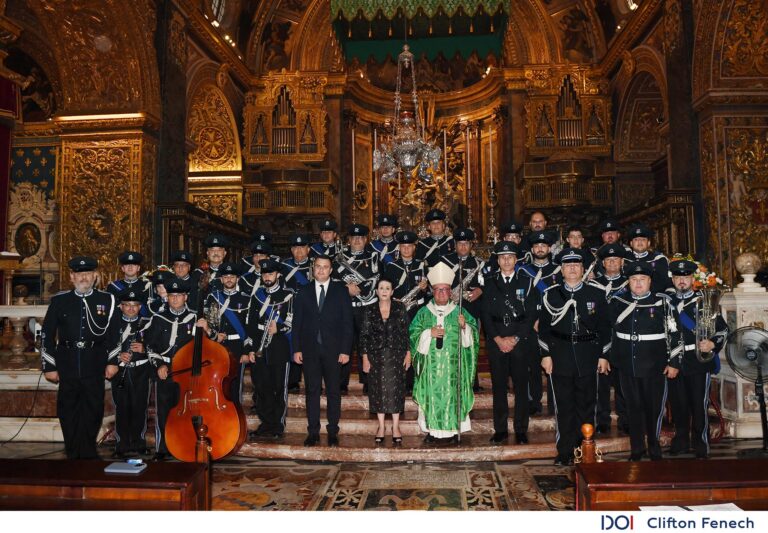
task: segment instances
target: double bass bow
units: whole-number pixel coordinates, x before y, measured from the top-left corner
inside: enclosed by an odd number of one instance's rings
[[[196,457],[198,430],[203,424],[207,425],[211,459],[216,460],[237,452],[247,438],[246,420],[241,404],[230,397],[231,381],[236,378],[238,366],[237,362],[227,348],[205,336],[203,328],[198,327],[192,340],[178,350],[173,359],[173,372],[169,375],[179,387],[179,402],[169,413],[165,429],[165,438],[169,452],[178,460],[191,462],[204,460]],[[198,319],[203,318],[208,286],[208,273],[204,267],[201,279],[197,313]]]

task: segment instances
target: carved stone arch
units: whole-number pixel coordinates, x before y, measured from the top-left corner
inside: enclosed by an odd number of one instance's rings
[[[765,37],[765,9],[756,8],[752,0],[700,0],[700,9],[695,28],[692,80],[693,100],[695,104],[711,90],[728,89],[742,89],[752,91],[768,91],[768,41]]]
[[[233,111],[225,95],[215,84],[213,78],[196,84],[189,100],[187,116],[187,136],[197,145],[189,156],[189,173],[227,171],[240,172],[242,168],[241,146],[237,125]]]
[[[630,52],[626,50],[621,68],[615,82],[615,92],[622,97],[618,100],[622,103],[627,95],[629,84],[633,81],[636,75],[642,72],[646,72],[652,75],[660,89],[663,102],[664,102],[664,111],[665,117],[668,117],[668,106],[667,83],[666,64],[664,59],[658,49],[647,45],[641,45]]]
[[[660,121],[666,116],[664,90],[659,84],[659,79],[649,70],[644,68],[633,75],[625,90],[621,95],[619,111],[617,117],[614,152],[614,159],[618,162],[634,161],[639,162],[652,162],[663,156],[665,152],[665,142],[659,133]]]
[[[59,70],[63,96],[58,114],[116,113],[144,111],[160,117],[159,77],[154,46],[155,10],[153,2],[146,0],[127,2],[120,0],[38,0],[26,2],[39,21],[42,32],[50,43]]]
[[[251,71],[258,75],[262,74],[262,68],[263,48],[261,45],[261,37],[267,24],[271,22],[281,2],[280,0],[276,0],[271,2],[262,2],[254,15],[254,20],[253,29],[247,43],[246,49],[245,60]]]
[[[514,18],[519,26],[525,42],[525,55],[529,64],[561,63],[563,59],[561,43],[551,17],[539,0],[509,1],[510,18]]]
[[[298,38],[295,42],[295,51],[292,56],[291,65],[292,70],[314,71],[331,70],[331,54],[332,44],[330,18],[330,2],[326,0],[314,0],[307,10],[298,28]],[[318,28],[322,28],[325,23],[327,31],[318,33]]]

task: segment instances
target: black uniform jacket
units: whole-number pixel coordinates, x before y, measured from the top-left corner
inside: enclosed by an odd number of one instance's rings
[[[696,304],[702,296],[700,292],[691,291],[682,295],[675,293],[670,294],[672,302],[679,314],[684,343],[684,349],[680,368],[682,376],[717,371],[717,361],[713,358],[706,362],[702,362],[697,358],[695,349],[696,339],[695,329],[691,329],[696,323]],[[713,352],[717,354],[724,346],[729,330],[727,324],[719,313],[715,320],[715,330],[709,338],[715,345]]]
[[[521,341],[531,338],[535,338],[533,327],[537,317],[538,295],[530,290],[530,279],[526,276],[517,274],[513,275],[510,283],[506,284],[500,271],[486,280],[483,296],[481,300],[482,320],[487,344],[496,343],[493,339],[497,336],[518,336]]]

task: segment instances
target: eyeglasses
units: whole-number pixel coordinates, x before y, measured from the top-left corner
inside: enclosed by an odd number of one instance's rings
[[[451,288],[436,288],[438,289],[433,289],[433,292],[450,292],[451,290]]]

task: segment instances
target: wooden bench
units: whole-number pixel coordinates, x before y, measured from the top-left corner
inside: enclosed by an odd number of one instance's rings
[[[642,506],[665,505],[688,506],[731,502],[744,509],[768,509],[768,460],[757,459],[733,460],[668,460],[644,462],[608,462],[576,465],[576,510],[635,510]]]
[[[210,510],[210,496],[208,484],[208,466],[197,463],[149,463],[147,468],[139,474],[105,474],[104,469],[110,462],[92,460],[31,460],[1,459],[0,464],[0,509],[13,510]]]

